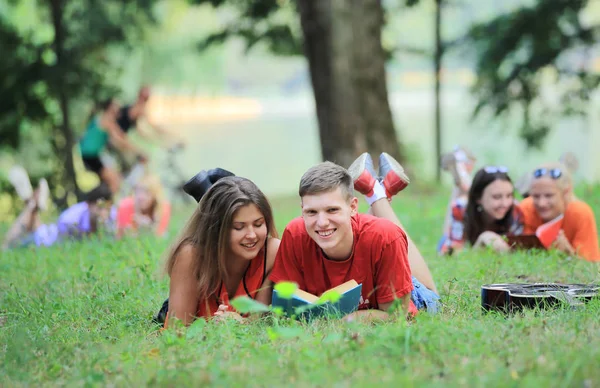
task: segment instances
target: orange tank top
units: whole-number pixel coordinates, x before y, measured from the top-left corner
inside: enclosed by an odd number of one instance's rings
[[[235,297],[247,296],[253,299],[255,298],[266,277],[266,267],[267,261],[266,257],[267,249],[266,250],[267,242],[265,242],[265,246],[258,253],[256,257],[252,259],[241,281],[236,290]],[[200,302],[198,308],[197,317],[211,318],[221,304],[229,306],[229,311],[236,311],[231,307],[228,293],[222,282],[217,292],[210,297]]]

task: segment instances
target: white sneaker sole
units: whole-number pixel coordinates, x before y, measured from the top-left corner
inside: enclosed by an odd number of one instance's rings
[[[348,171],[352,178],[353,182],[355,182],[366,168],[366,163],[369,156],[370,155],[366,152],[362,154],[349,166]]]
[[[20,198],[25,201],[30,199],[33,195],[33,189],[28,175],[26,171],[23,167],[19,166],[13,166],[9,171],[8,175],[8,179],[15,189]]]
[[[391,168],[391,170],[395,172],[400,178],[408,184],[410,183],[410,179],[409,178],[406,174],[403,167],[400,164],[400,163],[395,160],[392,156],[385,152],[382,153],[382,154],[387,163]],[[383,180],[385,178],[380,171],[379,174]],[[380,169],[381,167],[381,162],[380,164]]]
[[[42,178],[39,183],[38,188],[38,192],[37,205],[41,211],[47,210],[48,206],[49,196],[50,195],[49,191],[49,187],[47,182],[45,178]]]

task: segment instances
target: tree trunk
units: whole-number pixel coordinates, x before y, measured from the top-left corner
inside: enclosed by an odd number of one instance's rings
[[[309,66],[316,107],[323,159],[332,161],[347,167],[361,152],[369,151],[375,158],[384,150],[401,160],[400,148],[396,136],[388,100],[385,72],[385,54],[381,45],[381,28],[383,21],[383,12],[379,0],[297,0],[304,39],[304,49]]]
[[[350,44],[354,51],[355,74],[353,79],[358,101],[357,107],[363,120],[362,125],[366,135],[366,150],[375,157],[384,151],[402,161],[401,148],[396,135],[389,102],[385,67],[386,55],[381,44],[381,30],[384,23],[384,15],[380,0],[351,0],[353,11],[353,17],[350,27],[354,34],[354,42]]]
[[[434,101],[435,107],[435,158],[436,178],[437,182],[441,182],[441,170],[442,140],[441,115],[441,73],[443,50],[441,34],[441,24],[442,0],[435,0],[436,7],[435,14],[435,51],[434,60],[435,82]]]
[[[74,193],[79,198],[81,194],[77,183],[73,157],[74,137],[70,127],[69,108],[69,98],[64,84],[66,64],[64,58],[64,48],[65,34],[63,21],[64,5],[64,0],[50,0],[50,5],[54,30],[54,40],[53,44],[56,57],[56,72],[54,76],[54,85],[61,112],[61,122],[58,128],[64,139],[64,144],[58,144],[60,149],[58,155],[63,155],[65,163],[62,178],[62,183],[65,190],[65,198],[69,192]]]

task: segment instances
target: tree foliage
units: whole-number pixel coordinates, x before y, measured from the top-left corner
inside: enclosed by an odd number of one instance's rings
[[[592,72],[588,65],[592,48],[600,36],[600,25],[587,25],[582,16],[590,0],[537,0],[533,6],[519,8],[512,12],[498,16],[487,22],[475,25],[470,29],[468,42],[476,59],[475,64],[477,79],[473,91],[479,101],[475,111],[476,116],[487,108],[496,116],[506,115],[517,106],[523,116],[521,135],[529,146],[540,146],[559,116],[584,113],[592,93],[600,82],[600,76]],[[549,92],[545,85],[556,86]]]
[[[35,29],[19,18],[10,18],[11,12],[16,7],[27,7],[27,1],[13,0],[9,3],[0,4],[8,12],[0,13],[0,52],[4,53],[0,64],[0,85],[3,91],[3,97],[0,101],[0,147],[16,149],[29,131],[36,131],[36,141],[50,143],[54,152],[45,163],[49,170],[51,185],[66,188],[68,181],[73,182],[74,174],[70,157],[76,132],[73,127],[81,127],[80,121],[89,114],[90,103],[84,110],[83,102],[90,102],[116,95],[119,90],[117,83],[118,70],[110,59],[110,50],[116,47],[127,47],[142,38],[144,25],[153,20],[152,11],[153,0],[47,0],[30,9],[27,18],[32,18]],[[76,185],[68,187],[68,191],[78,191]],[[73,117],[77,118],[77,125],[73,125]]]
[[[234,15],[230,21],[226,22],[221,30],[209,35],[206,39],[199,43],[199,48],[202,50],[216,43],[222,43],[231,38],[242,38],[245,42],[248,51],[259,42],[266,45],[272,53],[279,55],[302,55],[302,40],[298,25],[290,15],[294,10],[294,6],[290,1],[272,0],[232,1],[220,0],[189,0],[191,4],[209,4],[216,8],[225,8]]]
[[[14,147],[18,146],[20,129],[28,123],[47,123],[56,125],[56,110],[51,105],[59,85],[64,87],[73,98],[93,99],[116,93],[115,79],[110,78],[115,72],[106,52],[113,45],[129,44],[141,36],[143,23],[152,19],[151,9],[153,0],[106,1],[82,0],[56,0],[46,2],[38,9],[39,27],[49,29],[52,23],[49,3],[58,2],[61,8],[64,27],[64,54],[59,66],[56,62],[56,48],[51,34],[43,38],[28,29],[19,29],[19,20],[10,20],[0,13],[0,51],[4,54],[0,66],[0,83],[5,97],[0,102],[0,145]],[[14,7],[22,1],[13,0]]]

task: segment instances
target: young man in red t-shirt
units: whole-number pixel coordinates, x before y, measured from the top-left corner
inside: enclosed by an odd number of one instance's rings
[[[300,289],[318,295],[331,288],[353,279],[362,285],[362,297],[358,311],[346,318],[351,319],[366,315],[372,318],[386,318],[388,309],[396,299],[400,299],[405,310],[415,315],[417,309],[411,298],[413,283],[408,256],[409,243],[406,234],[399,226],[390,220],[365,214],[358,214],[358,200],[353,193],[353,187],[366,194],[370,205],[378,202],[377,206],[391,208],[386,198],[395,194],[408,185],[408,179],[399,165],[380,161],[380,175],[384,176],[382,182],[376,181],[370,157],[363,155],[351,167],[352,175],[342,167],[330,162],[322,163],[308,170],[301,179],[299,193],[301,198],[302,216],[291,221],[284,231],[274,267],[269,278],[275,283],[288,280],[297,283]],[[418,282],[419,287],[425,287]]]

